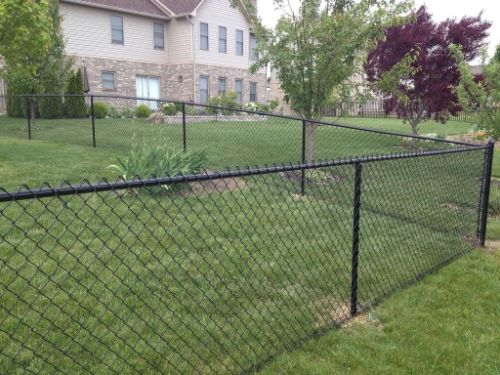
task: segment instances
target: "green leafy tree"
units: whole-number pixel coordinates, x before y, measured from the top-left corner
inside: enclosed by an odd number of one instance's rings
[[[51,47],[48,54],[46,64],[40,68],[41,83],[46,94],[57,94],[57,96],[47,97],[39,99],[39,109],[41,118],[59,118],[63,116],[63,103],[62,98],[59,94],[64,92],[68,74],[71,66],[71,61],[65,56],[64,49],[64,40],[61,25],[61,17],[59,13],[59,1],[55,0],[50,0],[49,4],[48,11],[52,24],[51,42]]]
[[[483,67],[484,71],[483,76],[478,79],[473,74],[469,65],[466,61],[461,48],[457,45],[451,45],[450,48],[458,63],[460,74],[460,82],[455,91],[463,108],[469,111],[478,113],[478,119],[479,125],[485,128],[494,140],[500,140],[500,45],[498,46],[495,54],[488,64],[485,64],[486,58],[483,57]]]
[[[385,28],[403,22],[403,15],[411,9],[411,4],[405,1],[387,0],[361,0],[357,1],[343,0],[301,0],[299,12],[287,11],[286,15],[280,18],[274,30],[268,30],[261,24],[252,1],[246,0],[232,0],[233,6],[244,6],[252,21],[253,30],[259,41],[259,62],[253,67],[253,71],[269,63],[275,71],[285,94],[285,98],[296,112],[306,119],[319,119],[322,109],[331,99],[332,91],[342,91],[341,87],[347,85],[347,81],[359,71],[368,49],[374,46],[379,39],[383,37]],[[307,122],[307,161],[312,160],[314,155],[314,140],[315,124]],[[275,5],[285,10],[288,2],[283,0],[274,0]]]
[[[0,55],[4,58],[5,66],[1,73],[8,83],[9,100],[13,99],[15,94],[43,94],[49,92],[61,93],[64,87],[68,65],[64,56],[64,43],[60,27],[59,4],[58,0],[1,0],[0,5]],[[39,103],[45,108],[41,111],[47,115],[54,116],[48,109],[58,111],[57,106],[53,107],[51,103]],[[8,106],[19,114],[21,108],[25,108],[25,103],[15,101]],[[36,106],[31,106],[31,113],[33,120],[36,113]]]

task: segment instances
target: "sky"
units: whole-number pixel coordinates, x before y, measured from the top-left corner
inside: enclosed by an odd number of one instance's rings
[[[493,24],[490,30],[490,36],[488,41],[490,45],[489,51],[491,57],[493,54],[497,45],[500,44],[500,0],[415,0],[415,4],[417,8],[425,4],[433,15],[435,20],[439,22],[448,18],[461,18],[464,16],[476,16],[483,10],[483,18]],[[264,23],[268,26],[273,26],[276,22],[280,15],[280,12],[276,10],[272,0],[258,0],[259,13]],[[288,0],[292,7],[297,7],[301,0]]]

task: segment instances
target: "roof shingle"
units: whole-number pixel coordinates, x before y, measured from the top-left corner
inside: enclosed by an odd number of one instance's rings
[[[79,4],[110,9],[120,10],[124,12],[136,14],[147,15],[154,17],[167,18],[167,14],[156,5],[150,0],[62,0],[63,2]]]
[[[192,13],[204,0],[61,0],[64,2],[79,4],[110,9],[114,9],[129,13],[153,16],[154,17],[166,18],[171,15],[166,9],[170,10],[175,15]],[[250,0],[256,5],[257,5],[257,0]]]

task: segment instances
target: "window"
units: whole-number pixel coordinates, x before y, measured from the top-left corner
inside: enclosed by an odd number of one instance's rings
[[[219,78],[218,88],[218,92],[219,96],[224,96],[226,95],[227,87],[227,82],[226,78]]]
[[[236,55],[239,56],[243,56],[244,52],[244,38],[243,36],[244,34],[242,30],[236,30]]]
[[[251,34],[250,37],[250,60],[255,61],[259,60],[258,59],[258,54],[257,49],[258,45],[258,41],[256,37],[256,36]]]
[[[102,74],[102,88],[105,90],[115,90],[115,76],[114,72],[103,71]]]
[[[163,49],[165,48],[164,39],[165,34],[164,29],[164,24],[160,23],[154,23],[154,48],[157,49]]]
[[[250,102],[258,103],[257,102],[257,83],[253,82],[251,82],[250,85]]]
[[[226,53],[227,51],[227,31],[226,27],[220,26],[219,27],[219,53]]]
[[[115,44],[124,44],[124,40],[123,21],[123,17],[121,16],[111,16],[111,29],[112,43]]]
[[[209,49],[209,28],[207,23],[200,23],[200,49],[203,50],[208,51]]]
[[[243,97],[242,99],[243,93],[243,80],[238,79],[238,80],[235,81],[235,91],[237,96],[236,99],[237,103],[241,105],[243,104]]]
[[[200,93],[200,104],[205,104],[208,102],[209,96],[209,77],[207,76],[200,76],[199,87]]]
[[[142,104],[147,105],[150,109],[154,110],[158,110],[158,101],[153,99],[160,99],[160,77],[138,75],[136,78],[136,95],[139,100],[137,100],[137,106]]]

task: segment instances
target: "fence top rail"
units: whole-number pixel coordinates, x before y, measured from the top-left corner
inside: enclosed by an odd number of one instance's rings
[[[99,94],[16,94],[15,97],[86,97],[143,101],[162,102],[206,108],[223,111],[237,112],[271,117],[297,121],[303,122],[303,121],[322,126],[329,126],[347,129],[355,131],[372,133],[390,136],[423,140],[439,143],[443,143],[474,147],[478,145],[467,142],[433,138],[432,137],[418,136],[385,130],[369,128],[361,126],[356,126],[338,122],[331,122],[307,119],[302,117],[294,116],[290,116],[243,109],[238,109],[219,106],[209,105],[191,102],[185,102],[160,98],[155,99],[129,96],[122,96]]]
[[[195,174],[159,177],[151,177],[146,179],[120,180],[113,182],[109,182],[105,179],[100,182],[93,184],[88,181],[74,186],[67,182],[60,187],[53,187],[48,184],[39,189],[33,190],[24,184],[23,189],[15,192],[9,192],[0,187],[0,202],[16,201],[92,193],[124,190],[162,185],[175,185],[184,183],[240,177],[244,177],[294,171],[301,171],[320,168],[347,165],[356,165],[368,163],[415,158],[436,156],[482,150],[487,150],[489,145],[477,145],[473,147],[466,147],[444,150],[391,154],[322,161],[317,161],[309,163],[298,163],[266,165],[261,167],[251,167],[230,169],[214,172],[207,172],[199,174]]]

